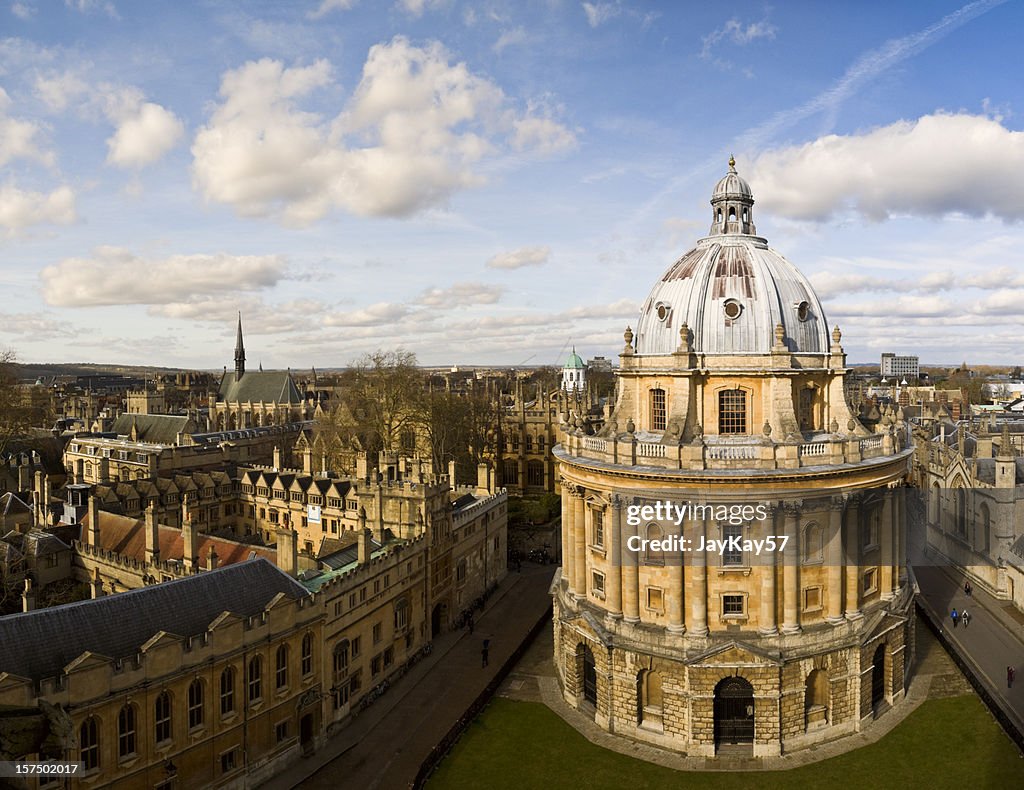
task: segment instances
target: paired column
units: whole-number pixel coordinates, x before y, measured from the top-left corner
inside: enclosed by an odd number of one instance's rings
[[[828,540],[826,551],[828,593],[826,619],[830,623],[834,625],[844,622],[843,611],[843,592],[842,525],[844,502],[843,497],[834,497],[831,502]]]
[[[846,576],[846,608],[845,615],[848,620],[854,620],[859,619],[863,616],[859,609],[859,590],[860,578],[859,553],[860,535],[859,512],[859,501],[855,498],[850,498],[846,514],[846,554],[845,558]]]
[[[616,618],[622,616],[622,569],[625,549],[620,532],[621,528],[621,498],[617,495],[612,495],[609,509],[610,513],[610,528],[607,533],[607,576],[606,580],[607,596],[607,607],[610,614]]]
[[[586,598],[587,592],[586,531],[584,496],[585,489],[576,486],[572,493],[572,500],[574,519],[574,588],[577,598]]]
[[[897,544],[896,561],[898,565],[898,582],[901,588],[906,583],[907,577],[907,544],[909,536],[909,526],[907,518],[907,502],[908,490],[904,485],[897,489],[897,507],[898,523],[895,530]]]
[[[572,592],[574,580],[573,574],[575,549],[572,537],[573,523],[573,514],[570,495],[571,484],[563,481],[561,488],[562,521],[561,526],[561,536],[562,578],[565,582],[568,590]]]
[[[636,623],[640,622],[639,607],[639,558],[638,553],[628,550],[628,542],[630,537],[637,535],[637,526],[628,524],[628,519],[623,532],[620,548],[620,559],[618,571],[621,575],[623,606],[623,621],[630,623]]]
[[[798,547],[799,541],[798,537],[797,524],[799,505],[795,503],[785,503],[784,508],[785,534],[788,538],[783,554],[784,606],[783,633],[792,634],[800,632],[799,605],[799,565],[800,555]]]
[[[879,536],[881,576],[880,583],[881,599],[890,600],[893,596],[894,581],[893,576],[893,528],[892,488],[887,488],[884,493],[880,523],[881,534]]]
[[[775,551],[764,559],[765,566],[761,572],[761,597],[759,634],[769,636],[778,635],[776,588],[777,560],[779,552]],[[777,535],[775,526],[778,509],[772,506],[770,517],[765,522],[768,526],[765,534]]]
[[[690,552],[693,563],[691,569],[691,618],[692,622],[690,632],[696,636],[706,636],[709,632],[707,624],[707,552],[701,551]],[[693,546],[703,546],[706,529],[705,521],[701,518],[694,522]]]
[[[666,553],[665,559],[669,578],[667,607],[668,621],[667,629],[670,633],[679,634],[685,633],[683,610],[684,599],[683,590],[683,554],[680,549]],[[680,526],[676,534],[681,535],[686,531]]]

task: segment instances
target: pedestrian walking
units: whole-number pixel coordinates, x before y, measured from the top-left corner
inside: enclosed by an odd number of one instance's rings
[[[971,615],[966,609],[962,610],[962,611],[960,616],[966,630],[969,624]]]
[[[954,629],[957,627],[959,619],[959,614],[956,608],[951,610],[951,618]]]
[[[489,662],[489,639],[484,639],[481,652],[482,662],[482,668],[487,667]]]
[[[1011,666],[1007,666],[1006,673],[1007,671],[1007,687],[1011,689],[1015,678],[1015,669]]]

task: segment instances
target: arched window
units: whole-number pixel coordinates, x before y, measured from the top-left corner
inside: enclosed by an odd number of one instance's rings
[[[97,720],[94,716],[90,716],[83,721],[80,730],[79,737],[80,759],[85,771],[95,770],[99,768],[100,762],[100,757],[98,733],[99,729]]]
[[[248,698],[249,702],[254,702],[259,701],[262,697],[262,663],[260,655],[250,659],[248,666]]]
[[[118,721],[118,754],[121,759],[129,758],[136,753],[136,714],[135,707],[130,703],[126,703],[119,712]]]
[[[650,429],[653,431],[665,431],[667,423],[667,413],[666,394],[664,390],[659,388],[655,388],[650,391],[649,399],[650,403]]]
[[[805,685],[805,724],[808,729],[828,724],[828,712],[830,695],[829,680],[827,672],[821,669],[815,669],[808,675]]]
[[[532,460],[527,462],[527,481],[529,486],[534,487],[544,487],[544,465],[542,461],[536,460]]]
[[[966,491],[962,484],[958,483],[955,489],[955,504],[956,508],[955,521],[955,529],[958,536],[963,537],[967,537],[967,498]]]
[[[746,393],[741,389],[727,389],[719,392],[719,407],[718,411],[719,433],[723,435],[747,433],[747,418]]]
[[[734,206],[730,206],[728,210],[728,217],[730,221],[735,221],[736,217],[736,210]]]
[[[804,548],[803,557],[804,563],[812,563],[821,562],[823,558],[823,532],[821,527],[815,523],[811,523],[804,529]]]
[[[640,724],[660,725],[663,719],[662,683],[660,673],[653,670],[647,670],[639,672],[637,685],[638,691],[638,719]]]
[[[990,512],[987,503],[982,503],[979,509],[980,523],[982,531],[982,550],[987,553],[991,551],[991,533]]]
[[[220,679],[220,705],[221,715],[224,716],[233,712],[235,708],[234,700],[235,698],[235,671],[234,667],[229,666],[222,671]]]
[[[652,524],[647,527],[646,535],[648,542],[645,553],[645,565],[664,565],[664,551],[660,549],[655,550],[651,546],[651,542],[662,540],[663,536],[661,528],[657,524]]]
[[[313,668],[313,639],[312,634],[307,633],[303,638],[301,652],[301,669],[303,676],[311,675]]]
[[[188,691],[188,725],[190,730],[203,726],[204,716],[204,710],[203,687],[202,683],[199,679],[195,679],[190,685]]]
[[[277,649],[276,653],[275,672],[275,686],[278,691],[288,686],[288,645],[280,645]]]
[[[518,461],[513,459],[506,459],[503,464],[502,469],[502,476],[503,484],[507,485],[518,486],[519,482],[519,468]]]
[[[163,691],[157,697],[155,701],[154,712],[154,724],[155,742],[159,743],[171,740],[172,736],[172,716],[171,699],[168,691]]]
[[[344,677],[347,672],[349,664],[349,640],[343,639],[336,644],[333,653],[333,669],[335,682]]]

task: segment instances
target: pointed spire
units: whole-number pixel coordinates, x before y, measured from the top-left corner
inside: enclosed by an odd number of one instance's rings
[[[241,315],[239,310],[238,318],[235,354],[235,366],[236,380],[241,379],[245,371],[245,356],[242,331]]]

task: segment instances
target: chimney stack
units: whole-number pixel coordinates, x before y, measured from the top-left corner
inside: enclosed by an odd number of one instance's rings
[[[90,585],[91,597],[94,599],[104,596],[103,587],[103,583],[101,579],[98,567],[94,567]]]
[[[183,548],[183,561],[184,567],[187,572],[193,573],[199,571],[199,565],[197,547],[196,534],[192,524],[191,513],[186,499],[182,505],[182,526]]]
[[[86,543],[95,547],[100,546],[99,504],[95,489],[88,491],[88,509],[89,523],[87,531]]]
[[[281,450],[279,446],[275,446],[273,452],[273,466],[276,471],[280,470],[282,465],[282,461]]]
[[[209,552],[208,559],[208,569],[212,571],[218,567],[218,563],[219,559],[214,547],[211,545]]]
[[[297,533],[291,529],[284,528],[277,531],[277,565],[279,569],[293,577],[297,575],[298,560],[297,553]]]
[[[155,502],[151,502],[146,509],[145,516],[145,537],[146,541],[145,556],[147,562],[154,564],[159,563],[159,529],[156,515]]]
[[[370,561],[372,553],[371,534],[370,530],[363,528],[358,532],[357,549],[357,561],[360,566],[367,565]]]
[[[36,608],[36,596],[31,579],[27,577],[24,582],[24,590],[22,594],[23,604],[23,612],[29,612]]]

